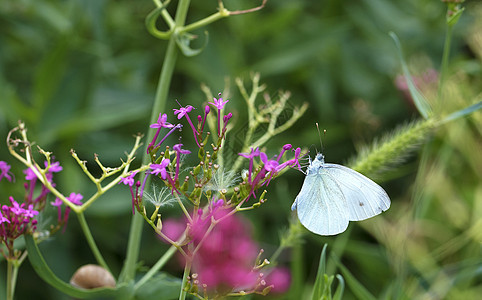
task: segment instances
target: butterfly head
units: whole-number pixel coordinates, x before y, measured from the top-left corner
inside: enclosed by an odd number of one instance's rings
[[[315,158],[315,161],[318,161],[322,164],[324,164],[324,155],[322,153],[318,153]]]

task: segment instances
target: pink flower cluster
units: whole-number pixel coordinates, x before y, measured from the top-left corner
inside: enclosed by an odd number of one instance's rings
[[[267,288],[283,292],[289,287],[290,281],[289,273],[285,270],[279,268],[272,270],[271,274],[267,276],[256,267],[259,250],[258,245],[252,240],[248,224],[236,215],[229,208],[225,207],[223,200],[216,200],[206,209],[200,209],[192,218],[192,222],[187,223],[186,240],[191,242],[185,247],[190,249],[189,257],[192,261],[192,272],[190,284],[198,290],[205,290],[208,294],[225,295],[229,293],[243,291],[247,293],[260,293]],[[169,220],[163,226],[163,233],[173,240],[177,240],[186,227],[180,222]]]
[[[19,204],[15,201],[13,197],[9,197],[10,203],[11,201],[11,206],[3,205],[0,210],[0,236],[3,242],[6,243],[10,240],[14,240],[24,233],[29,229],[33,230],[36,228],[37,220],[33,219],[39,212],[33,208],[33,204],[28,205],[28,208],[25,203]]]
[[[297,167],[300,171],[301,169],[299,162],[301,152],[301,148],[296,148],[294,158],[290,159],[283,163],[279,162],[284,153],[292,149],[292,144],[285,144],[278,156],[270,160],[265,153],[260,151],[259,148],[253,149],[252,147],[250,153],[239,153],[240,156],[250,159],[247,177],[247,183],[252,188],[248,197],[252,195],[256,199],[255,190],[264,185],[268,185],[272,178],[278,174],[279,172],[288,167]],[[262,164],[262,168],[258,170],[253,169],[255,157],[259,157]]]
[[[13,246],[14,240],[23,234],[36,230],[37,221],[35,218],[46,206],[49,189],[42,184],[38,185],[39,181],[33,168],[24,170],[26,183],[24,183],[25,193],[25,202],[21,204],[15,201],[13,197],[9,196],[10,206],[4,204],[0,209],[0,240],[4,243],[8,250],[8,254],[2,253],[5,257],[13,257],[15,253]],[[53,180],[53,173],[59,172],[63,169],[58,162],[44,163],[46,171],[45,177],[52,186],[56,186]],[[0,160],[0,179],[5,178],[11,182],[14,175],[10,173],[11,166]],[[60,218],[60,207],[62,203],[59,198],[50,204],[57,206],[59,210],[59,226],[67,222],[69,208],[67,209],[64,217]],[[72,203],[80,204],[81,195],[70,194]]]

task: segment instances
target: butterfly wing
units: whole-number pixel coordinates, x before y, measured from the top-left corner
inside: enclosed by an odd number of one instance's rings
[[[350,221],[357,221],[366,219],[377,215],[386,210],[390,207],[390,201],[389,197],[383,188],[365,176],[349,168],[339,165],[326,163],[323,168],[336,180],[347,203],[348,215]]]
[[[292,210],[296,210],[300,222],[309,230],[320,235],[334,235],[345,231],[349,222],[348,208],[341,188],[335,179],[323,167],[306,176],[304,183],[300,192],[296,198],[292,206]]]

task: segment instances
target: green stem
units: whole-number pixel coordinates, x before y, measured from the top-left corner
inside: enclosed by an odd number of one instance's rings
[[[14,293],[15,289],[16,277],[16,273],[14,263],[9,259],[7,259],[7,284],[6,299],[9,300],[13,300]]]
[[[110,270],[104,259],[97,246],[89,228],[84,215],[81,211],[80,213],[77,213],[77,216],[82,229],[89,245],[93,254],[95,257],[99,265],[103,267],[105,269],[110,272]]]
[[[187,292],[184,288],[185,288],[187,281],[187,277],[189,276],[191,267],[191,262],[189,258],[188,260],[187,258],[186,263],[184,270],[183,278],[181,287],[181,291],[179,296],[179,300],[183,300],[186,298]]]
[[[441,66],[439,82],[438,88],[438,92],[439,108],[443,107],[442,93],[444,83],[447,76],[449,59],[451,43],[452,36],[453,30],[453,25],[447,24],[447,31],[445,39]]]
[[[177,59],[178,51],[174,33],[170,38],[168,44],[163,65],[161,71],[150,121],[150,124],[154,123],[157,119],[160,112],[164,110],[170,84]],[[126,258],[120,278],[120,282],[128,282],[134,279],[136,263],[138,258],[142,232],[143,218],[137,214],[133,216],[130,230]],[[175,26],[179,27],[183,26],[185,21],[190,2],[190,0],[180,0],[176,13],[175,22]],[[149,128],[147,135],[147,140],[150,141],[153,137],[155,133],[155,129]],[[146,147],[143,153],[143,157],[142,164],[148,164],[150,156],[146,154]]]
[[[176,251],[177,248],[175,246],[171,246],[158,261],[140,280],[136,283],[134,289],[138,289],[157,273],[166,263],[172,256]]]

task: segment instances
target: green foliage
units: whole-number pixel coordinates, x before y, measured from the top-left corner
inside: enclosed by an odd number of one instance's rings
[[[292,108],[307,100],[309,108],[301,121],[267,143],[278,146],[287,142],[308,147],[318,144],[314,123],[318,122],[327,132],[324,142],[327,161],[342,162],[355,155],[355,148],[361,149],[348,165],[381,181],[393,200],[390,210],[374,219],[350,225],[350,230],[336,237],[316,237],[305,233],[305,243],[291,241],[288,246],[293,246],[293,259],[285,252],[276,253],[278,265],[292,263],[296,299],[329,299],[336,268],[341,274],[333,299],[353,299],[477,299],[482,292],[480,251],[482,204],[482,159],[480,155],[482,128],[480,101],[482,48],[480,36],[482,10],[475,0],[446,18],[445,3],[429,0],[269,1],[265,9],[237,18],[222,19],[198,32],[199,42],[186,35],[178,42],[203,51],[194,57],[179,57],[164,111],[177,107],[174,98],[200,105],[204,96],[198,87],[203,82],[215,92],[223,89],[226,76],[247,78],[250,71],[259,72],[272,91],[278,88],[291,91]],[[34,141],[56,154],[63,163],[65,175],[58,184],[58,190],[95,192],[77,172],[77,163],[70,158],[69,150],[74,147],[81,158],[89,158],[97,152],[106,165],[118,165],[121,153],[132,146],[132,134],[146,131],[167,43],[151,36],[144,26],[145,17],[155,8],[150,1],[83,1],[5,0],[0,7],[0,137],[4,137],[20,118],[26,122]],[[115,189],[112,194],[103,195],[85,216],[95,227],[93,234],[114,274],[119,274],[122,266],[131,216],[129,195]],[[85,294],[62,287],[78,266],[93,260],[77,221],[71,221],[65,233],[50,241],[43,253],[53,273],[49,273],[32,244],[27,243],[33,264],[53,285],[78,298]],[[280,228],[286,228],[290,205],[302,185],[303,175],[293,171],[277,186],[271,186],[265,207],[249,216],[267,253],[275,252]],[[417,108],[392,83],[399,72],[416,77],[428,68],[444,69],[442,90],[419,89],[416,93],[411,82],[412,95],[419,93],[432,108],[432,115],[416,95]],[[28,264],[23,264],[19,274],[17,298],[68,299],[41,281]],[[157,274],[138,296],[142,300],[152,296],[171,298],[180,281]],[[144,234],[140,254],[146,265],[153,265],[165,250],[154,235]],[[192,1],[187,20],[195,21],[216,12],[216,1]],[[242,94],[233,92],[230,102],[239,109],[236,119],[245,120],[247,112],[241,109]],[[1,195],[21,195],[21,191],[0,182]],[[230,10],[247,8],[249,3],[228,0],[225,4]],[[168,26],[155,21],[159,8],[147,20],[164,32]],[[443,50],[447,25],[451,34],[450,53]],[[327,257],[324,249],[317,269],[316,262],[323,242],[334,254]],[[247,125],[238,122],[230,134],[242,135]],[[396,48],[387,32],[396,32],[403,46]],[[173,262],[165,268],[180,278],[182,273]],[[0,145],[0,160],[10,160],[5,146]],[[402,47],[404,52],[402,69],[398,52]],[[204,38],[204,29],[209,32],[209,40]],[[253,140],[263,137],[254,132]],[[284,298],[293,300],[293,293]]]
[[[319,263],[317,275],[315,280],[313,294],[311,300],[338,300],[342,299],[345,284],[344,283],[344,279],[340,275],[336,275],[337,280],[338,278],[339,283],[334,295],[332,297],[331,289],[331,285],[335,276],[326,274],[326,251],[327,245],[325,244],[322,250]]]

